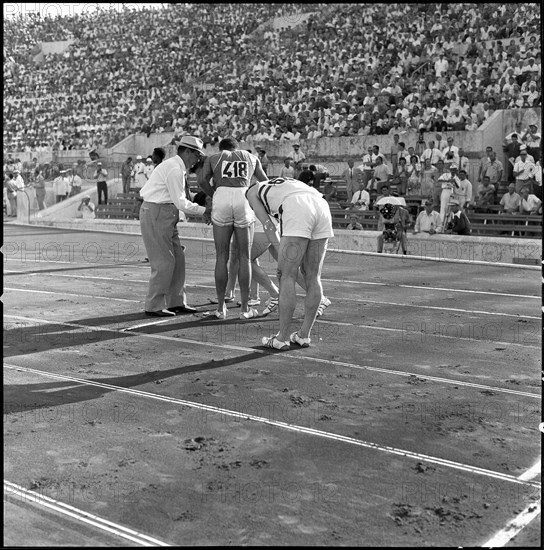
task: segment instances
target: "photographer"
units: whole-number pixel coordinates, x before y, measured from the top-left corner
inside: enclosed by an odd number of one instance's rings
[[[95,211],[95,207],[94,203],[90,202],[90,196],[86,195],[82,200],[77,209],[77,218],[81,217],[83,219],[95,219],[96,216]]]

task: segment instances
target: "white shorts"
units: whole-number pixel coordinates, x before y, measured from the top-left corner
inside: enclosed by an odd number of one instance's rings
[[[330,209],[329,205],[325,199],[321,197],[308,194],[302,195],[293,195],[287,198],[282,204],[282,208],[280,216],[280,236],[291,236],[307,238],[313,240],[333,237],[332,221]]]
[[[247,187],[218,187],[213,196],[212,209],[212,213],[211,217],[213,224],[220,226],[226,226],[233,225],[240,228],[249,227],[255,218],[254,213],[245,195]]]

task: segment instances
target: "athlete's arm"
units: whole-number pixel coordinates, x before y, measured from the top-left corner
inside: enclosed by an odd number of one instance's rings
[[[254,210],[255,214],[263,226],[264,231],[270,243],[274,246],[279,246],[279,236],[276,229],[276,226],[270,217],[257,193],[258,187],[257,185],[253,185],[246,193],[246,197],[252,209]]]
[[[213,172],[211,164],[210,157],[205,158],[203,168],[197,171],[197,184],[208,196],[212,197],[214,193],[215,188],[209,183],[213,176]]]
[[[268,177],[264,171],[262,167],[261,161],[257,158],[253,176],[258,182],[267,181]]]

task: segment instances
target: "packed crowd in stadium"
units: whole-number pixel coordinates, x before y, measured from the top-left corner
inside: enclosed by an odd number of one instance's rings
[[[251,141],[311,139],[326,136],[375,135],[410,129],[427,131],[476,129],[494,110],[541,106],[541,53],[539,4],[445,4],[169,4],[159,10],[102,11],[79,16],[48,18],[18,16],[4,21],[4,151],[40,151],[110,147],[132,133],[172,132],[199,136],[205,144],[218,142],[221,137],[229,134],[240,140]],[[33,61],[38,41],[74,40],[65,53],[48,55],[40,62]],[[262,25],[281,15],[301,25],[276,29]]]

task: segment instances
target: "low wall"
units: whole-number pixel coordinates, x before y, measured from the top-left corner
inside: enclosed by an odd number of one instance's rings
[[[491,265],[495,264],[516,265],[516,267],[526,267],[539,264],[542,254],[542,242],[537,239],[525,239],[446,235],[426,235],[408,233],[408,254],[423,260],[430,260],[460,262],[477,262]],[[56,219],[46,219],[34,220],[31,224],[76,230],[99,231],[140,235],[140,223],[135,220],[108,220]],[[377,238],[380,233],[376,231],[359,231],[335,230],[335,237],[329,241],[329,252],[359,254],[370,254],[377,253]],[[212,227],[202,223],[180,222],[178,226],[181,239],[195,239],[213,242]]]

